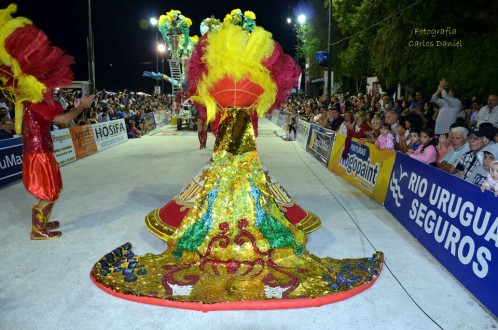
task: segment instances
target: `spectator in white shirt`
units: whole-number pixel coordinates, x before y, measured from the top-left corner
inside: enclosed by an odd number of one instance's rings
[[[435,135],[439,136],[439,135],[448,133],[452,124],[456,121],[458,115],[463,107],[462,103],[459,99],[460,94],[458,90],[454,89],[450,89],[449,92],[446,92],[447,83],[445,79],[442,79],[439,84],[437,91],[433,95],[430,102],[436,103],[440,107],[437,116],[435,126]]]
[[[493,126],[498,127],[498,99],[496,95],[489,95],[487,105],[482,107],[479,111],[477,115],[477,126],[478,126],[483,123],[486,122],[493,124]]]

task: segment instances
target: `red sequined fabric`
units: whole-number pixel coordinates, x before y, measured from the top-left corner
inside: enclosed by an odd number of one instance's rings
[[[44,103],[37,104],[29,104],[24,112],[23,121],[23,183],[28,191],[38,198],[45,200],[57,200],[62,187],[62,181],[58,165],[53,154],[53,145],[50,132],[50,126],[54,118],[63,111],[62,106],[51,107]]]
[[[23,119],[23,132],[22,136],[24,153],[30,153],[53,152],[53,145],[50,132],[50,127],[53,119],[59,114],[63,112],[63,108],[58,103],[55,107],[50,107],[45,103],[41,103],[37,104],[29,104],[27,108],[25,109]]]

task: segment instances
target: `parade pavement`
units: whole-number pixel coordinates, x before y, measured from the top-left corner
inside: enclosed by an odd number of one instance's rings
[[[132,140],[61,167],[64,189],[54,208],[52,218],[61,222],[62,238],[50,241],[33,241],[29,240],[31,207],[35,199],[27,193],[20,182],[0,190],[0,268],[0,329],[51,329],[203,329],[271,330],[288,329],[424,329],[497,329],[498,320],[404,229],[395,218],[381,206],[341,178],[336,176],[295,142],[286,142],[274,133],[283,134],[282,130],[267,119],[260,119],[257,143],[262,163],[301,206],[320,216],[323,226],[308,236],[307,250],[320,257],[347,258],[369,257],[377,250],[385,253],[385,265],[376,283],[365,292],[344,301],[320,307],[282,310],[201,312],[143,304],[120,299],[106,293],[93,284],[89,276],[92,267],[103,255],[124,243],[132,242],[135,254],[162,253],[167,245],[144,228],[144,218],[147,213],[162,206],[196,175],[209,159],[215,138],[209,133],[207,148],[200,151],[196,132],[186,130],[178,131],[172,126],[162,127],[139,139]]]

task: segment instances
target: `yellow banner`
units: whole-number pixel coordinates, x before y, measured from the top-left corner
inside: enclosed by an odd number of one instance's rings
[[[357,143],[357,139],[352,139],[347,158],[343,159],[342,156],[344,149],[346,136],[337,133],[332,152],[328,166],[328,169],[351,183],[360,190],[380,204],[384,203],[395,158],[397,152],[389,150],[378,150],[375,145],[368,143],[362,145]]]

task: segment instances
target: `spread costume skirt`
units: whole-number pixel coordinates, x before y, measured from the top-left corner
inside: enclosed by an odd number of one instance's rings
[[[198,195],[202,190],[208,176],[212,163],[211,159],[192,180],[170,201],[161,208],[151,212],[146,216],[145,223],[148,229],[154,234],[161,239],[167,241],[170,236],[179,226],[192,207],[196,206],[196,199]],[[319,228],[321,224],[320,219],[314,214],[300,207],[291,197],[287,192],[270,173],[265,166],[261,164],[263,170],[266,178],[266,185],[272,196],[287,220],[306,233],[309,233]]]
[[[96,263],[91,271],[91,278],[99,287],[109,293],[122,298],[145,303],[207,311],[229,309],[272,309],[317,306],[345,299],[361,292],[373,284],[381,272],[384,256],[380,251],[368,258],[338,260],[330,258],[318,258],[306,250],[306,233],[320,225],[317,217],[300,209],[292,217],[284,204],[291,207],[296,204],[290,201],[264,168],[260,162],[256,147],[253,129],[248,110],[243,108],[229,108],[224,110],[218,131],[211,162],[202,170],[200,175],[172,201],[159,210],[151,212],[146,219],[147,226],[157,236],[167,241],[167,250],[158,255],[148,254],[141,256],[134,255],[131,244],[126,243],[105,255]],[[181,206],[182,201],[191,200],[190,204]]]

